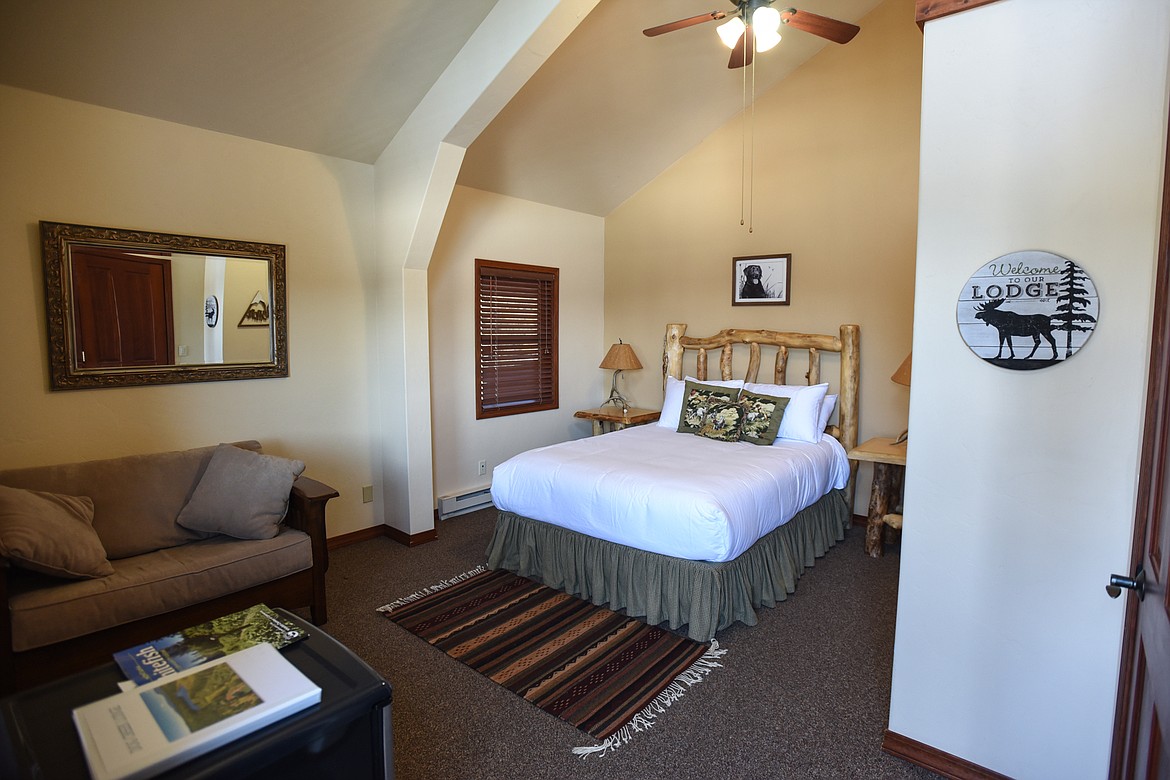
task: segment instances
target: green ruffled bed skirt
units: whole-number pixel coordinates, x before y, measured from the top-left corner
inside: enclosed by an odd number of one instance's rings
[[[852,517],[843,491],[834,490],[767,535],[734,560],[718,563],[680,559],[616,544],[502,510],[486,553],[489,569],[504,569],[587,600],[643,619],[652,626],[665,622],[674,630],[686,624],[688,636],[698,641],[709,641],[719,631],[739,620],[749,626],[757,624],[756,607],[772,607],[795,590],[797,577],[843,537]]]

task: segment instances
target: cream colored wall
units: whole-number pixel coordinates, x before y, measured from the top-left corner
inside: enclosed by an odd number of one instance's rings
[[[258,290],[268,303],[268,261],[256,259],[227,258],[224,278],[224,298],[221,311],[224,363],[260,363],[270,361],[272,352],[272,336],[270,327],[240,327],[239,322]],[[176,358],[178,364],[195,365],[205,363],[203,338],[206,327],[204,319],[204,270],[207,263],[203,255],[174,254],[171,258],[171,282]]]
[[[225,291],[222,315],[224,326],[224,363],[252,363],[270,361],[272,352],[272,335],[270,326],[260,327],[242,327],[238,324],[258,291],[268,302],[268,263],[262,260],[235,258],[229,258],[225,275]]]
[[[428,271],[430,326],[433,442],[435,495],[442,495],[489,484],[492,468],[513,455],[531,448],[588,435],[590,424],[572,417],[576,410],[597,406],[604,397],[605,372],[597,368],[606,348],[602,334],[604,221],[600,218],[459,186],[454,191]],[[474,262],[476,258],[559,267],[559,409],[480,420],[475,420],[474,319]],[[488,476],[477,475],[478,460],[487,460]]]
[[[375,406],[371,421],[380,440],[378,473],[374,485],[375,512],[393,529],[412,536],[434,531],[434,456],[432,444],[429,354],[427,272],[467,146],[576,26],[598,0],[529,0],[523,3],[497,3],[414,110],[375,163],[376,260],[370,295],[379,303],[373,325],[378,351],[372,358],[375,374]]]
[[[4,399],[0,437],[0,469],[189,447],[243,438],[258,438],[270,453],[304,459],[310,475],[336,487],[342,494],[329,508],[330,535],[358,530],[375,523],[369,505],[362,505],[360,487],[371,479],[365,300],[362,291],[372,252],[373,168],[356,164],[0,86],[0,254],[6,283],[0,286],[0,398]],[[290,378],[150,387],[49,392],[38,220],[46,220],[272,242],[287,245]]]
[[[632,342],[645,370],[625,373],[634,402],[657,409],[662,397],[659,361],[666,322],[685,322],[691,335],[707,335],[727,326],[836,334],[840,323],[859,323],[862,331],[860,436],[895,435],[906,427],[909,392],[888,379],[911,348],[919,137],[921,34],[914,22],[913,0],[888,0],[861,21],[862,32],[847,46],[830,45],[772,91],[757,98],[755,106],[755,200],[753,233],[739,225],[742,121],[734,119],[616,210],[606,220],[605,342]],[[732,256],[792,253],[791,305],[785,306],[731,306]],[[865,513],[869,470],[862,471],[855,511]],[[826,358],[821,371],[835,382],[840,363]],[[797,382],[803,369],[789,374]]]
[[[176,363],[181,364],[199,364],[204,362],[203,351],[203,332],[205,328],[203,287],[205,262],[201,256],[189,255],[172,256],[171,270],[172,306],[176,352]]]
[[[1111,573],[1128,571],[1139,480],[1170,89],[1170,4],[1145,0],[1117,0],[1088,27],[1082,9],[1061,0],[993,3],[926,24],[914,388],[889,726],[895,733],[1019,780],[1108,777],[1126,597],[1111,601],[1103,591]],[[1021,249],[1045,249],[1073,260],[1091,276],[1101,301],[1098,322],[1086,346],[1060,365],[1033,371],[1013,371],[989,365],[972,354],[955,329],[955,301],[971,273],[994,258]]]

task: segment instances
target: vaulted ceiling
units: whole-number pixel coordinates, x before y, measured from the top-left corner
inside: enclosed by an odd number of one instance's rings
[[[174,122],[365,163],[374,161],[498,0],[464,0],[443,4],[397,0],[331,0],[327,3],[274,0],[3,0],[0,4],[0,83]],[[751,69],[728,70],[728,55],[711,22],[650,39],[640,33],[647,27],[735,5],[724,0],[602,0],[469,148],[458,181],[470,186],[603,217],[742,109],[744,94],[752,92]],[[756,58],[754,92],[768,89],[829,43],[801,31],[787,30],[779,47]],[[856,23],[881,0],[803,0],[801,9]]]

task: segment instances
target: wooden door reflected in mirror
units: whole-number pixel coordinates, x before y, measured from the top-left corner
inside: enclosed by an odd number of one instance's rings
[[[284,245],[44,222],[40,223],[46,290],[51,389],[70,389],[288,376],[285,258]]]
[[[81,369],[98,369],[175,365],[173,314],[171,304],[171,261],[169,256],[147,257],[125,249],[79,245],[72,248],[70,260],[76,366]]]

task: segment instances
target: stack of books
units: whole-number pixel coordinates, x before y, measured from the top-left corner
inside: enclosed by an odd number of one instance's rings
[[[128,678],[121,692],[73,710],[74,720],[93,780],[117,780],[150,777],[320,702],[321,690],[277,650],[304,637],[307,633],[261,604],[251,608],[115,654],[115,659]]]

